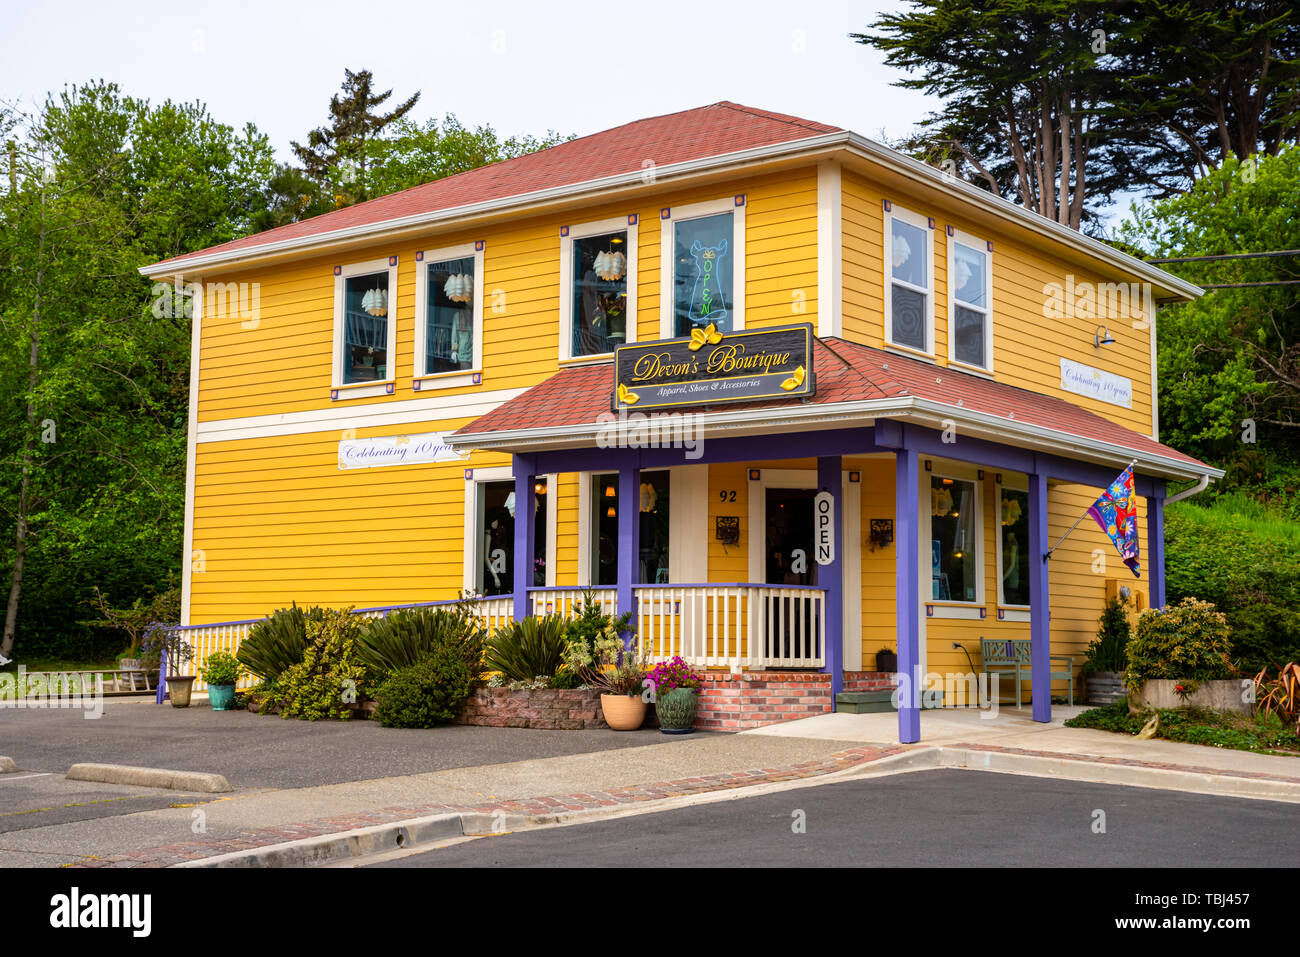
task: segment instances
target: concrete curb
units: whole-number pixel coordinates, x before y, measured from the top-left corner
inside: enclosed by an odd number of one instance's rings
[[[171,865],[178,868],[310,867],[356,858],[366,857],[470,835],[493,834],[493,825],[503,823],[499,817],[480,813],[446,813],[367,827],[328,835],[323,835]],[[521,826],[526,820],[518,816],[507,816],[504,822],[508,828]]]
[[[66,779],[101,783],[213,793],[228,792],[232,789],[222,774],[183,771],[94,763],[80,763],[72,766],[65,775]]]
[[[1300,783],[1263,778],[1240,777],[1235,775],[1110,763],[1065,755],[1053,757],[959,748],[939,748],[939,766],[944,767],[1020,774],[1093,783],[1172,790],[1229,797],[1270,800],[1300,803]]]
[[[11,758],[4,756],[0,756],[0,774],[5,773],[13,773],[19,771],[15,763]]]

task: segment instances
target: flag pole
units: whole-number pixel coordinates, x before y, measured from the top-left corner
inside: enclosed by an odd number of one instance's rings
[[[1057,542],[1056,544],[1052,546],[1044,556],[1045,560],[1051,557],[1052,554],[1078,526],[1088,514],[1087,509]],[[1133,459],[1120,474],[1134,467],[1137,463],[1137,459]]]

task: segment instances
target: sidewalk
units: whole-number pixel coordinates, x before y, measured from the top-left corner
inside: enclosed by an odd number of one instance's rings
[[[54,849],[66,864],[95,867],[166,866],[364,829],[453,813],[490,815],[496,830],[649,811],[870,775],[942,767],[957,767],[1300,802],[1300,760],[1160,741],[1141,741],[1106,732],[1063,728],[1063,718],[1082,709],[1056,708],[1052,724],[1035,724],[1027,711],[1003,709],[994,720],[981,719],[978,711],[924,712],[921,744],[902,746],[895,742],[897,716],[831,714],[733,735],[703,734],[636,747],[306,788],[249,790],[210,802],[116,817],[110,834],[91,821],[8,834],[6,845],[24,842],[41,851],[47,865]],[[191,833],[195,808],[202,809],[205,833]]]

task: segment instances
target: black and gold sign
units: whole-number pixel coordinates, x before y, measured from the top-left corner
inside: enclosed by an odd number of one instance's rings
[[[811,396],[815,390],[812,357],[813,330],[811,324],[803,324],[725,333],[719,332],[713,324],[693,330],[690,336],[616,348],[614,409],[640,410],[666,407],[709,405],[729,402]]]

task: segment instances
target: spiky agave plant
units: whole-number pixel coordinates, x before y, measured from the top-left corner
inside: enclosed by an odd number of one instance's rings
[[[487,670],[499,672],[508,680],[529,681],[539,676],[552,677],[563,663],[566,646],[565,629],[567,621],[556,614],[543,617],[529,617],[499,628],[488,642],[484,663]]]
[[[1276,714],[1285,725],[1295,726],[1296,734],[1300,736],[1300,663],[1292,662],[1279,669],[1277,678],[1271,680],[1267,678],[1267,666],[1254,679],[1257,712],[1267,715]]]
[[[414,665],[440,648],[450,648],[464,661],[472,679],[477,679],[484,670],[483,658],[486,635],[471,601],[462,600],[450,608],[425,606],[393,612],[368,622],[357,643],[358,655],[372,673],[382,678],[404,668]]]
[[[321,609],[314,607],[306,611],[295,605],[280,609],[253,625],[248,636],[240,644],[235,656],[248,671],[265,681],[273,681],[289,667],[302,661],[307,647],[306,624],[308,617],[320,617]]]

